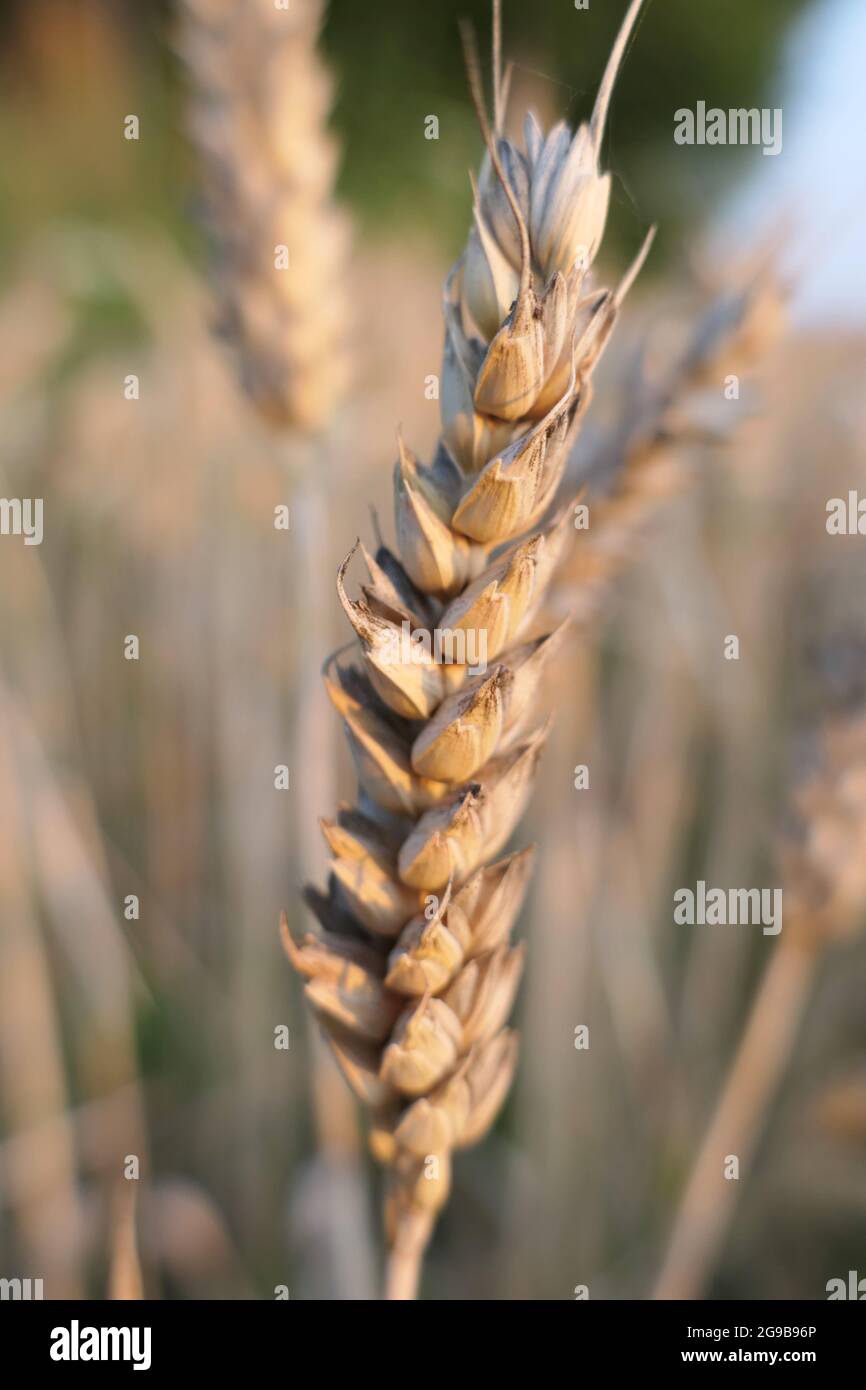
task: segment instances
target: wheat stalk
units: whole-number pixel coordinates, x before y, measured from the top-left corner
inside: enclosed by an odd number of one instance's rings
[[[137,1227],[137,1211],[138,1205],[136,1184],[122,1180],[112,1194],[110,1221],[110,1259],[107,1283],[107,1297],[116,1301],[141,1301],[144,1297],[144,1283],[141,1264]]]
[[[739,1185],[723,1176],[725,1155],[736,1154],[742,1171],[748,1166],[791,1055],[819,963],[833,943],[850,938],[861,926],[866,899],[866,711],[857,711],[828,720],[822,735],[823,764],[795,795],[795,806],[800,818],[799,834],[785,841],[780,853],[785,911],[784,929],[752,1003],[742,1037],[684,1190],[654,1295],[657,1299],[698,1299],[731,1223]]]
[[[295,0],[285,9],[268,0],[183,0],[184,23],[179,43],[192,78],[190,127],[204,170],[204,213],[212,249],[212,276],[219,305],[218,328],[235,352],[240,379],[259,412],[273,424],[317,432],[332,418],[348,380],[346,279],[349,239],[347,221],[333,200],[338,151],[326,127],[331,104],[331,80],[315,50],[324,14],[322,0]]]
[[[297,0],[278,5],[272,0],[184,0],[180,47],[192,79],[190,127],[203,172],[203,212],[210,243],[218,329],[232,349],[237,373],[256,412],[278,437],[292,485],[292,515],[297,573],[306,600],[300,610],[300,649],[327,651],[326,585],[319,561],[329,545],[328,446],[350,376],[348,294],[349,226],[333,199],[338,150],[327,128],[333,86],[316,50],[325,10],[322,0]],[[317,1036],[312,1046],[314,1120],[318,1139],[317,1177],[328,1188],[315,1238],[340,1296],[364,1298],[372,1280],[357,1128],[351,1102]],[[333,760],[323,723],[317,683],[307,664],[301,673],[294,714],[292,777],[300,795],[326,805],[332,794]],[[295,848],[304,873],[315,872],[320,860],[319,843],[302,822]]]
[[[536,722],[541,678],[561,639],[562,628],[533,638],[529,632],[572,531],[571,505],[550,514],[566,463],[589,402],[591,377],[651,238],[616,292],[593,285],[591,267],[604,231],[610,183],[597,162],[613,82],[642,0],[633,0],[601,84],[591,121],[573,134],[563,122],[544,135],[531,113],[525,118],[523,150],[501,136],[506,84],[500,70],[500,6],[494,5],[493,130],[486,114],[474,42],[464,33],[471,87],[488,153],[474,189],[474,222],[464,254],[445,282],[440,444],[432,464],[425,467],[400,439],[394,479],[397,555],[381,542],[374,555],[360,547],[368,575],[359,599],[349,597],[346,572],[358,546],[340,568],[337,591],[361,647],[357,657],[337,653],[326,669],[327,690],[344,721],[360,784],[358,809],[344,808],[322,827],[333,858],[327,894],[307,890],[321,930],[296,944],[282,919],[284,944],[348,1081],[371,1112],[370,1148],[387,1170],[386,1226],[390,1248],[386,1298],[414,1298],[425,1248],[449,1189],[452,1153],[482,1138],[505,1099],[516,1063],[517,1037],[505,1026],[520,979],[524,952],[509,941],[529,881],[531,849],[498,860],[527,803],[547,729]],[[483,648],[485,669],[474,673],[434,644],[435,631]]]

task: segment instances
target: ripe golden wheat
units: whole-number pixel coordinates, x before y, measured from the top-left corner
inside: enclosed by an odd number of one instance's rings
[[[219,303],[217,328],[234,350],[241,382],[263,417],[278,426],[317,432],[331,419],[348,383],[346,267],[350,237],[345,217],[332,201],[338,151],[326,128],[331,102],[331,81],[315,51],[324,9],[321,0],[293,0],[288,9],[276,8],[272,0],[184,0],[180,46],[192,78],[190,126],[205,174],[204,210],[212,251],[214,285]]]
[[[504,138],[498,5],[494,9],[493,130],[486,116],[474,46],[466,35],[468,67],[487,152],[474,192],[474,221],[463,256],[445,281],[445,341],[441,377],[441,440],[432,464],[424,466],[401,439],[394,477],[397,555],[381,542],[374,555],[359,547],[367,573],[357,600],[347,593],[347,571],[358,546],[339,569],[338,594],[360,644],[356,656],[338,652],[326,667],[326,688],[345,725],[360,784],[359,804],[322,825],[333,858],[327,893],[306,893],[322,930],[296,944],[283,920],[284,944],[346,1078],[371,1112],[371,1150],[387,1170],[386,1227],[391,1250],[386,1296],[413,1298],[424,1248],[449,1189],[452,1152],[481,1139],[510,1089],[518,1042],[506,1025],[521,975],[524,949],[508,941],[528,884],[533,852],[525,849],[498,860],[527,804],[546,731],[538,715],[540,679],[562,636],[562,628],[533,637],[530,630],[573,531],[572,504],[551,513],[571,449],[590,401],[592,375],[651,237],[616,292],[593,284],[591,269],[605,226],[611,180],[599,170],[600,146],[613,83],[642,0],[633,0],[608,64],[590,121],[573,134],[563,122],[544,135],[531,113],[525,118],[523,150]]]

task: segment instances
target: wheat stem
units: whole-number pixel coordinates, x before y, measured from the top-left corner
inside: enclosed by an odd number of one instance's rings
[[[428,1213],[414,1210],[401,1221],[387,1260],[384,1297],[386,1301],[410,1301],[417,1297],[424,1254],[433,1230],[433,1217]]]
[[[792,803],[801,824],[780,844],[779,857],[786,913],[784,930],[753,1001],[746,1025],[722,1092],[695,1161],[675,1219],[668,1250],[655,1290],[656,1299],[691,1299],[699,1297],[721,1249],[737,1201],[739,1182],[724,1176],[724,1165],[729,1154],[748,1167],[789,1061],[819,962],[833,943],[855,934],[861,928],[866,888],[866,713],[856,709],[826,721],[821,734],[822,758],[815,772],[798,787]]]
[[[331,587],[321,559],[329,550],[330,522],[329,472],[324,449],[315,447],[294,491],[293,526],[297,549],[297,566],[294,581],[304,598],[299,634],[306,657],[301,668],[292,733],[292,778],[295,789],[296,861],[301,877],[318,876],[326,864],[323,842],[309,810],[325,811],[336,799],[336,773],[327,702],[322,700],[318,671],[326,655]],[[372,1298],[376,1280],[372,1224],[366,1199],[361,1137],[351,1095],[346,1089],[318,1029],[309,1027],[310,1090],[317,1163],[327,1198],[314,1220],[310,1219],[311,1243],[337,1298],[363,1301]]]
[[[338,153],[328,128],[332,83],[317,51],[324,13],[323,0],[294,0],[290,8],[275,7],[271,0],[183,0],[180,42],[191,75],[190,130],[201,160],[205,220],[212,251],[212,279],[219,310],[219,327],[231,346],[238,377],[258,414],[284,441],[298,563],[296,583],[304,597],[294,642],[313,659],[304,665],[296,703],[291,776],[299,797],[297,856],[303,874],[317,872],[322,856],[306,812],[311,804],[320,812],[333,801],[334,760],[317,681],[316,644],[327,650],[329,617],[324,600],[322,558],[328,552],[329,514],[326,473],[335,420],[346,391],[349,361],[347,343],[348,223],[333,199]],[[329,1282],[341,1297],[370,1297],[373,1265],[353,1105],[334,1075],[333,1063],[316,1035],[311,1050],[311,1091],[321,1177],[327,1193],[313,1237]]]
[[[739,1183],[724,1176],[726,1157],[733,1154],[739,1159],[741,1179],[749,1165],[789,1060],[813,980],[818,955],[799,941],[781,942],[774,952],[752,1004],[739,1047],[696,1158],[675,1219],[666,1256],[653,1296],[661,1300],[689,1300],[699,1298],[715,1263],[736,1206]]]

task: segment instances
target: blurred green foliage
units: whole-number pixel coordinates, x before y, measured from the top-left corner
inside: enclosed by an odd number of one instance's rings
[[[17,0],[2,12],[3,80],[0,102],[0,250],[30,235],[44,221],[59,216],[166,226],[180,242],[192,246],[195,173],[183,136],[183,70],[173,51],[174,11],[170,1],[98,0]],[[345,147],[340,188],[369,234],[413,225],[456,251],[464,237],[469,205],[468,169],[478,162],[480,142],[466,87],[458,30],[461,16],[475,24],[483,54],[489,49],[489,0],[379,0],[373,5],[331,0],[323,43],[336,77],[335,127]],[[784,33],[809,0],[648,0],[614,99],[604,151],[615,176],[612,241],[633,245],[655,220],[668,247],[727,182],[743,176],[757,152],[746,149],[718,149],[711,161],[672,145],[673,113],[679,106],[768,104],[774,97]],[[588,10],[577,10],[572,0],[549,0],[531,5],[505,0],[505,54],[517,62],[517,81],[529,82],[550,119],[563,115],[575,123],[588,114],[599,77],[625,8],[625,0],[591,0]],[[142,139],[136,145],[122,140],[122,119],[131,110],[142,117]],[[439,141],[424,139],[425,116],[439,117]]]

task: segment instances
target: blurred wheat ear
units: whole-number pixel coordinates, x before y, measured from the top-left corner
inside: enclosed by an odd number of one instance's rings
[[[724,1155],[736,1154],[744,1168],[750,1163],[791,1055],[820,961],[833,944],[847,940],[862,929],[866,902],[866,710],[860,709],[828,719],[821,732],[821,764],[793,798],[799,826],[781,845],[779,856],[785,916],[783,929],[753,1000],[740,1042],[683,1192],[654,1296],[659,1299],[699,1299],[720,1251],[734,1212],[739,1185],[723,1177]]]
[[[482,1138],[507,1096],[516,1062],[517,1038],[506,1026],[523,967],[523,950],[509,941],[528,883],[533,852],[524,849],[499,860],[527,804],[547,732],[540,693],[544,670],[556,657],[564,629],[531,632],[573,530],[573,506],[554,507],[566,465],[591,397],[591,379],[652,236],[616,292],[593,283],[592,266],[604,232],[611,179],[598,166],[610,93],[642,0],[633,0],[618,37],[589,122],[573,134],[563,122],[545,134],[529,112],[523,150],[501,136],[507,83],[500,69],[500,5],[494,4],[493,129],[486,113],[473,38],[464,34],[471,88],[488,151],[475,188],[474,226],[445,287],[445,345],[441,376],[442,435],[433,463],[426,467],[401,440],[393,479],[398,554],[380,542],[374,555],[357,545],[338,571],[339,599],[360,643],[356,657],[337,653],[325,669],[328,692],[344,723],[360,782],[359,803],[321,826],[333,859],[327,892],[307,891],[321,930],[296,943],[283,920],[283,941],[294,967],[309,980],[305,991],[350,1085],[371,1111],[371,1149],[387,1170],[386,1227],[390,1251],[384,1296],[394,1300],[415,1298],[425,1249],[450,1187],[452,1154]],[[349,565],[358,552],[367,571],[357,600],[347,590]]]
[[[615,422],[586,449],[573,452],[566,479],[576,487],[585,482],[592,488],[591,525],[582,531],[563,564],[557,586],[559,597],[579,626],[588,623],[597,614],[611,585],[633,559],[642,536],[663,505],[690,485],[689,450],[693,444],[726,445],[743,417],[736,413],[722,424],[695,419],[691,401],[706,385],[755,368],[783,332],[788,291],[769,252],[761,252],[701,312],[678,355],[659,380],[649,379],[642,353],[638,355],[622,386],[620,407]]]
[[[291,770],[299,827],[295,844],[297,877],[316,871],[322,860],[318,838],[310,833],[306,813],[310,803],[324,809],[333,799],[334,755],[316,674],[330,643],[325,558],[329,551],[329,485],[339,412],[348,392],[351,364],[348,303],[349,223],[333,196],[339,150],[327,129],[333,84],[316,51],[326,6],[319,0],[295,0],[285,9],[268,0],[184,0],[179,44],[192,78],[190,127],[203,172],[202,212],[211,252],[211,277],[217,303],[216,328],[231,351],[239,379],[258,416],[276,432],[291,489],[291,524],[297,591],[305,595],[292,644],[297,652]],[[371,1248],[359,1162],[359,1142],[351,1099],[335,1077],[333,1064],[316,1036],[311,1040],[314,1108],[319,1151],[316,1180],[327,1188],[314,1261],[327,1267],[326,1281],[339,1297],[365,1298],[372,1288]]]
[[[180,46],[192,78],[190,126],[204,172],[202,210],[210,244],[212,280],[218,303],[217,328],[235,354],[240,379],[261,416],[277,426],[318,433],[331,423],[345,393],[349,375],[347,270],[350,239],[348,220],[333,200],[338,151],[327,127],[331,103],[331,81],[316,52],[324,8],[320,0],[294,0],[289,9],[277,9],[271,0],[183,0]]]

